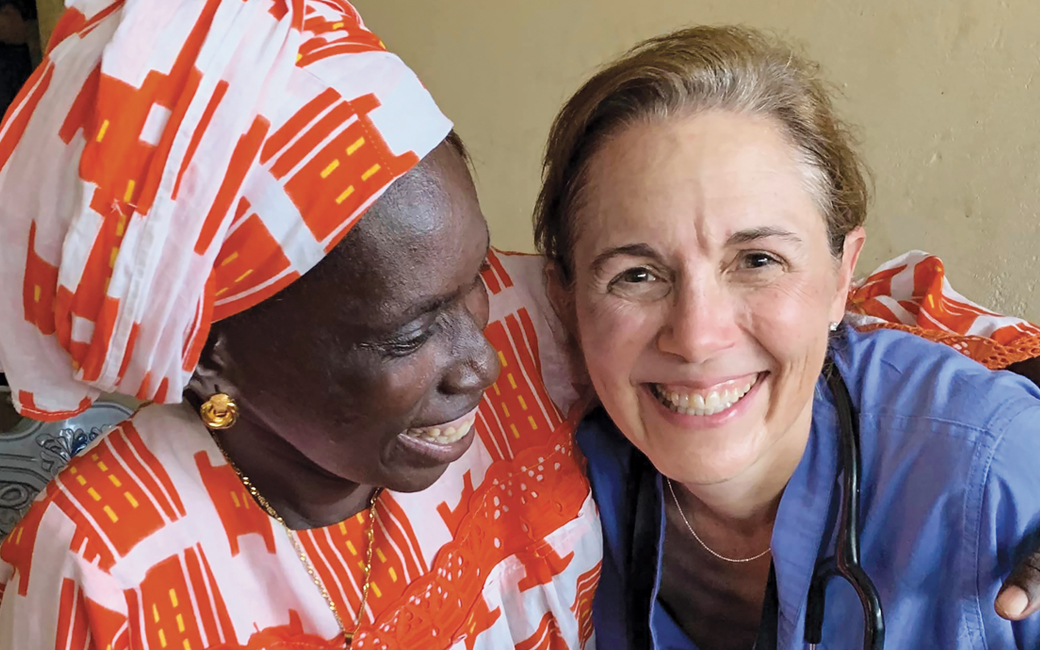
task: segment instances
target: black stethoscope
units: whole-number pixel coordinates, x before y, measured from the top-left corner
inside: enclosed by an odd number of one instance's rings
[[[821,642],[824,617],[826,588],[832,578],[841,577],[853,587],[862,605],[864,616],[864,649],[881,650],[884,646],[885,629],[881,603],[877,590],[860,564],[859,507],[860,481],[860,441],[858,425],[848,388],[835,365],[828,359],[823,372],[834,397],[841,440],[840,460],[843,477],[843,487],[839,512],[835,555],[818,560],[812,576],[808,594],[804,634],[805,642],[814,650]],[[775,572],[771,567],[758,640],[754,650],[772,650],[777,647],[778,601]]]

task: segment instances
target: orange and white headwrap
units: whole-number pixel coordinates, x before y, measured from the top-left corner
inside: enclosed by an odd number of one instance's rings
[[[415,75],[370,32],[346,0],[70,0],[45,59],[5,117],[0,132],[0,362],[22,415],[54,421],[84,410],[101,392],[117,392],[160,402],[176,402],[194,370],[211,322],[240,312],[275,294],[320,262],[383,191],[443,140],[452,127]]]

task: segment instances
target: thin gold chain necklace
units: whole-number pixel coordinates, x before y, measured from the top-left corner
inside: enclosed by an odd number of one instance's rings
[[[366,534],[367,538],[367,547],[361,603],[358,610],[357,623],[352,632],[348,632],[336,606],[323,581],[308,557],[296,532],[290,528],[246,475],[234,463],[214,435],[213,440],[229,465],[257,503],[274,519],[282,526],[298,557],[303,564],[313,582],[320,592],[344,635],[345,645],[349,649],[361,625],[371,584],[371,575],[374,546],[374,532],[377,515],[377,500],[383,489],[378,488],[371,498],[369,512],[369,523]]]
[[[759,559],[765,556],[771,552],[771,546],[764,551],[751,557],[743,558],[729,558],[718,553],[705,544],[697,534],[690,523],[682,509],[670,479],[665,477],[668,486],[679,513],[686,526],[697,542],[714,557],[729,563],[739,564],[751,562]]]

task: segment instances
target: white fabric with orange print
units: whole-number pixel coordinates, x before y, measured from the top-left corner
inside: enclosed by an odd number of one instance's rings
[[[884,328],[902,329],[951,346],[992,369],[1002,369],[1013,363],[1040,356],[1040,328],[1023,319],[997,314],[969,300],[954,290],[946,277],[944,265],[938,257],[921,251],[911,251],[887,262],[854,286],[849,296],[847,322],[861,329]]]
[[[212,322],[257,304],[305,273],[334,246],[385,188],[441,142],[451,128],[417,78],[368,31],[346,0],[73,0],[56,30],[51,50],[0,126],[0,361],[22,414],[53,420],[86,408],[100,391],[118,392],[161,403],[179,402]],[[349,629],[362,622],[353,648],[578,649],[591,642],[591,594],[600,571],[601,541],[597,515],[573,440],[575,422],[562,416],[575,397],[543,296],[541,258],[491,254],[483,276],[491,298],[488,338],[498,351],[504,371],[480,404],[473,447],[431,489],[412,495],[386,493],[379,500],[371,594],[364,612],[358,611],[364,574],[357,558],[367,552],[366,515],[298,535]],[[342,632],[281,527],[258,508],[197,418],[183,407],[154,405],[107,436],[58,476],[0,548],[0,649],[313,650],[343,647]]]
[[[361,625],[353,649],[550,650],[592,648],[591,597],[598,579],[602,550],[599,521],[573,435],[578,409],[567,420],[552,399],[573,403],[575,395],[542,290],[542,258],[491,253],[483,278],[490,294],[491,321],[485,333],[501,355],[502,374],[479,406],[474,446],[431,488],[416,494],[383,493],[378,502],[371,590],[365,611],[359,613],[368,512],[338,524],[300,532],[298,536],[350,631],[360,615]],[[103,438],[61,473],[0,548],[0,649],[155,650],[327,650],[344,647],[341,631],[282,528],[256,505],[195,414],[185,406],[150,406]]]
[[[374,36],[346,0],[70,0],[47,56],[7,114],[0,130],[0,303],[0,361],[20,413],[37,419],[60,420],[86,408],[104,390],[175,404],[195,366],[211,322],[246,309],[285,287],[320,261],[391,182],[410,169],[448,134],[451,126],[415,75]]]

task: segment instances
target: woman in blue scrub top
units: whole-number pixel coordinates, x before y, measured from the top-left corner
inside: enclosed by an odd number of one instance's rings
[[[1040,394],[1032,383],[1009,373],[993,373],[950,349],[897,331],[862,333],[841,325],[847,293],[862,246],[868,195],[864,169],[813,65],[767,36],[737,28],[693,28],[645,42],[594,77],[564,106],[550,137],[537,218],[539,246],[550,257],[550,294],[576,339],[603,408],[588,417],[578,433],[603,521],[605,556],[593,613],[597,648],[748,649],[770,631],[779,648],[804,648],[805,602],[814,565],[832,552],[840,494],[839,437],[834,398],[820,371],[832,363],[848,385],[861,436],[861,563],[881,596],[889,648],[1040,648],[1040,621],[1008,622],[992,607],[1003,578],[1037,541],[1031,532],[1040,528]],[[827,591],[822,648],[860,648],[863,640],[861,607],[852,589],[837,581]],[[771,566],[776,570],[776,604],[762,612]]]

